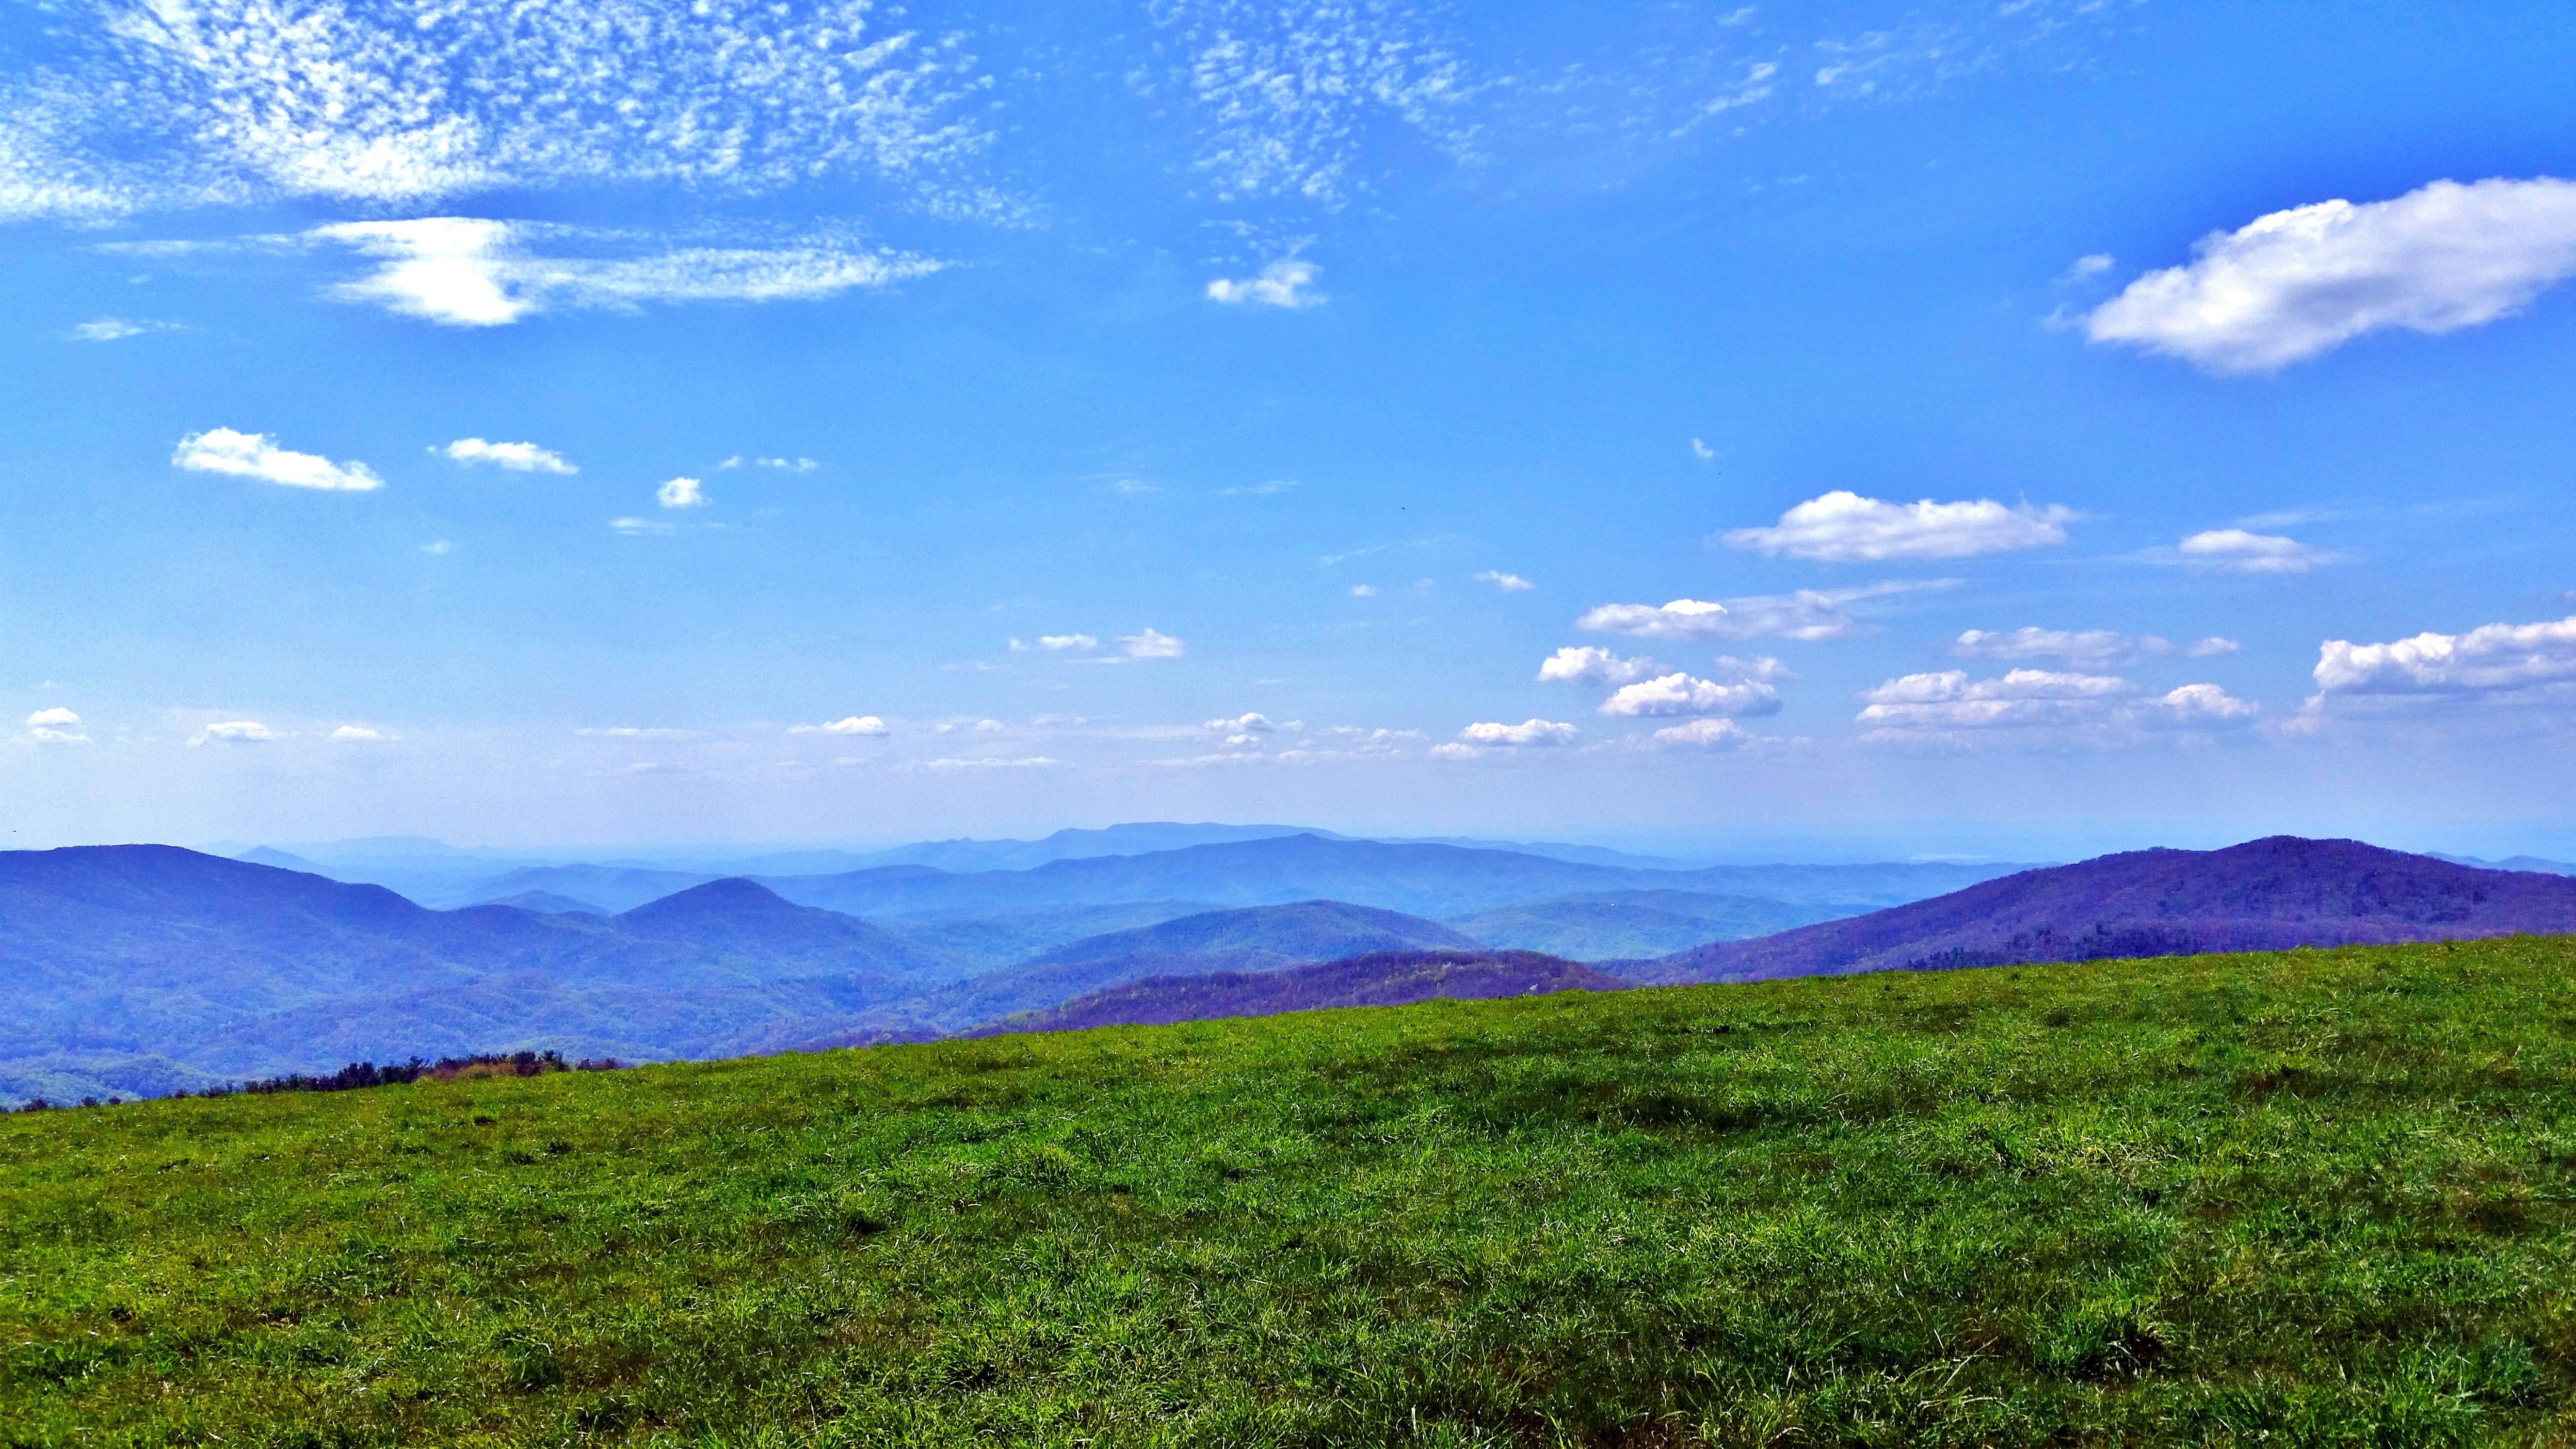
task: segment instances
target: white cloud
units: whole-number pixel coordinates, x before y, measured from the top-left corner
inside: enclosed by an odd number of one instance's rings
[[[1296,729],[1301,727],[1302,721],[1274,722],[1260,712],[1249,712],[1237,717],[1210,720],[1203,726],[1207,730],[1245,736],[1270,733],[1283,729]]]
[[[1308,290],[1320,270],[1312,262],[1285,260],[1268,263],[1256,277],[1243,279],[1215,279],[1206,284],[1206,298],[1224,304],[1255,304],[1293,309],[1317,306],[1328,299],[1322,294]]]
[[[454,551],[455,545],[451,540],[439,539],[422,545],[419,551],[434,556],[442,556]]]
[[[1374,597],[1379,593],[1375,586],[1367,584],[1353,584],[1349,590],[1350,596],[1356,598],[1369,598]]]
[[[456,439],[442,449],[433,449],[453,461],[466,464],[488,464],[507,471],[567,475],[578,473],[578,469],[559,454],[529,442],[490,442],[478,437]]]
[[[2576,681],[2576,615],[2559,621],[2527,624],[2487,624],[2455,636],[2430,632],[2390,643],[2358,644],[2336,639],[2323,644],[2312,676],[2320,690],[2329,694],[2493,696]]]
[[[173,455],[173,465],[183,469],[247,477],[287,486],[340,491],[370,491],[381,487],[384,481],[363,463],[337,464],[321,456],[280,449],[269,435],[247,433],[221,427],[182,437]]]
[[[2168,642],[2151,636],[2138,640],[2111,630],[2059,630],[2025,627],[2009,631],[1966,630],[1954,642],[1950,651],[1959,657],[2000,660],[2063,659],[2080,667],[2096,667],[2124,662],[2142,653],[2162,653],[2172,648]]]
[[[1898,559],[1947,559],[2065,543],[2064,524],[2078,516],[2062,506],[2006,505],[1990,500],[1896,504],[1837,489],[1785,511],[1776,527],[1729,529],[1721,538],[1731,547],[1824,562],[1880,561]]]
[[[1445,760],[1471,760],[1482,757],[1484,750],[1475,746],[1453,742],[1433,746],[1429,752],[1432,757]]]
[[[1295,479],[1273,479],[1250,485],[1231,486],[1217,490],[1221,496],[1273,496],[1294,490],[1301,485]]]
[[[0,90],[0,215],[112,215],[144,206],[253,203],[298,195],[390,206],[472,190],[649,181],[749,192],[864,171],[898,184],[935,210],[969,214],[998,204],[955,173],[990,137],[962,115],[987,83],[956,39],[872,28],[868,0],[824,0],[791,8],[758,0],[700,0],[682,9],[630,0],[531,6],[488,0],[392,0],[370,5],[280,5],[260,0],[156,0],[62,11],[64,58]]]
[[[2230,573],[2305,573],[2321,565],[2344,561],[2346,554],[2317,548],[2285,536],[2257,534],[2237,527],[2198,532],[2185,538],[2174,548],[2176,562]]]
[[[2254,704],[2228,695],[2217,684],[2197,683],[2175,688],[2138,711],[2139,720],[2147,725],[2188,728],[2230,725],[2249,721],[2258,711]]]
[[[1492,583],[1502,592],[1530,591],[1536,586],[1525,578],[1511,573],[1494,570],[1484,570],[1471,576],[1477,581]]]
[[[1185,648],[1182,640],[1147,627],[1132,635],[1120,636],[1118,641],[1126,658],[1139,660],[1177,658],[1184,654]]]
[[[53,707],[32,712],[25,720],[29,737],[39,742],[56,743],[87,743],[90,739],[82,729],[82,719],[69,708]]]
[[[608,527],[613,531],[628,535],[667,535],[676,531],[676,525],[664,521],[629,516],[609,519]]]
[[[1085,651],[1096,649],[1099,643],[1097,637],[1082,633],[1040,635],[1036,643],[1040,649],[1050,651],[1076,650]]]
[[[283,736],[257,721],[226,721],[206,724],[199,735],[199,742],[237,743],[270,742]]]
[[[389,734],[369,727],[345,724],[335,728],[327,738],[329,742],[352,743],[384,742],[395,738]]]
[[[1694,459],[1704,464],[1715,461],[1716,452],[1697,437],[1692,437],[1689,442]]]
[[[110,342],[161,331],[173,330],[175,324],[159,321],[134,321],[110,317],[77,324],[66,335],[69,340],[88,342]]]
[[[749,466],[801,473],[815,471],[822,465],[812,458],[757,457],[751,458],[736,455],[727,457],[716,465],[717,470],[729,470]]]
[[[883,719],[872,715],[853,716],[821,724],[803,724],[790,727],[789,734],[797,735],[884,736],[890,732]]]
[[[1736,747],[1754,738],[1731,718],[1698,718],[1685,723],[1656,730],[1652,738],[1660,745],[1714,750]]]
[[[1002,732],[1008,728],[1003,722],[995,719],[985,718],[968,721],[951,721],[940,723],[934,727],[934,732],[939,734],[962,733],[991,733]]]
[[[2209,636],[2186,646],[2183,651],[2187,657],[2200,658],[2213,657],[2237,653],[2243,648],[2239,641],[2221,636]]]
[[[2082,281],[2107,273],[2115,266],[2115,258],[2108,254],[2096,253],[2079,257],[2070,266],[2064,279],[2070,281]]]
[[[2359,204],[2337,199],[2270,213],[2233,232],[2212,234],[2196,244],[2192,263],[2145,274],[2088,316],[2091,340],[2130,344],[2186,359],[2213,373],[2263,373],[2322,354],[2358,337],[2393,327],[2440,335],[2518,313],[2549,287],[2576,272],[2576,182],[2545,178],[2437,181],[2392,200]]]
[[[539,256],[527,249],[534,240],[584,237],[572,228],[468,217],[434,217],[397,221],[341,223],[315,228],[308,236],[350,247],[382,263],[368,276],[331,289],[339,300],[381,305],[399,314],[457,326],[499,326],[551,309],[630,310],[643,304],[695,301],[758,302],[819,299],[852,289],[883,286],[936,271],[940,265],[928,259],[822,241],[768,248],[690,247],[621,258]]]
[[[1574,725],[1532,718],[1519,725],[1507,725],[1499,723],[1473,723],[1460,731],[1459,740],[1472,745],[1485,746],[1529,747],[1555,746],[1571,743],[1579,732]]]
[[[682,476],[672,478],[659,485],[656,494],[657,501],[664,509],[679,509],[703,506],[707,501],[703,494],[701,481],[695,478]]]
[[[2142,699],[2142,688],[2124,677],[2018,668],[1998,678],[1971,680],[1964,671],[1921,673],[1890,680],[1861,695],[1865,706],[1856,718],[1871,740],[1944,739],[1955,741],[1990,732],[2022,732],[2034,737],[2110,744],[2134,742],[2140,729],[2226,727],[2250,721],[2257,708],[2209,684],[2187,684],[2155,699]]]
[[[1543,661],[1537,676],[1538,681],[1594,685],[1631,683],[1663,672],[1660,664],[1647,656],[1622,657],[1607,649],[1595,646],[1564,646]]]
[[[1044,755],[1011,758],[995,757],[969,758],[943,757],[920,762],[907,768],[942,774],[1012,769],[1045,768],[1059,766],[1061,761]]]
[[[1773,685],[1753,679],[1729,686],[1677,672],[1624,686],[1598,707],[1598,712],[1606,716],[1657,717],[1701,715],[1766,715],[1778,712],[1782,705]]]
[[[1865,626],[1844,606],[1863,599],[1952,586],[1953,580],[1925,581],[1893,581],[1867,586],[1830,590],[1801,590],[1786,595],[1741,597],[1720,601],[1677,599],[1659,607],[1634,604],[1605,604],[1586,612],[1574,622],[1577,629],[1639,638],[1740,640],[1767,636],[1812,641],[1847,637],[1862,632]]]

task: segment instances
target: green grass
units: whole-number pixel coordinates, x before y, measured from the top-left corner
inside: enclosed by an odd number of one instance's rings
[[[1348,1012],[308,1096],[179,1101],[0,1118],[0,1444],[1467,1444],[2576,1443],[2576,943],[2518,941],[1862,978]]]

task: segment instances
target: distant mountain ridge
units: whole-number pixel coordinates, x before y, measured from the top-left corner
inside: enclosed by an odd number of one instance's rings
[[[1224,972],[1143,978],[1090,994],[1048,1009],[1003,1019],[977,1031],[976,1035],[1084,1029],[1113,1025],[1150,1025],[1340,1007],[1394,1005],[1436,999],[1470,1000],[1576,991],[1626,990],[1632,983],[1576,963],[1529,951],[1385,951],[1265,973]]]
[[[2519,933],[2576,934],[2576,878],[2468,867],[2348,841],[2271,837],[2215,851],[2149,850],[2024,872],[1938,898],[1750,940],[1712,944],[1650,961],[1609,963],[1624,976],[1656,983],[1753,980],[1790,976],[2468,938]]]

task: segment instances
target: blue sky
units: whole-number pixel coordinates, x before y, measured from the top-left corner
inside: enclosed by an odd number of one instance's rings
[[[1760,854],[2074,853],[2293,830],[2480,852],[2570,852],[2576,348],[2575,24],[2562,7],[2089,3],[1495,7],[1219,2],[1092,6],[293,4],[7,2],[0,10],[0,359],[13,401],[0,554],[0,787],[14,844],[410,833],[512,845],[879,841],[1157,818],[1286,819],[1372,832],[1545,834]]]

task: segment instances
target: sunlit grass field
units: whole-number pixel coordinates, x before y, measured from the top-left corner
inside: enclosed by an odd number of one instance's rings
[[[0,1117],[0,1444],[66,1444],[2254,1444],[2576,1444],[2576,943],[2515,941],[1889,976],[1370,1010],[310,1095],[178,1101]]]

